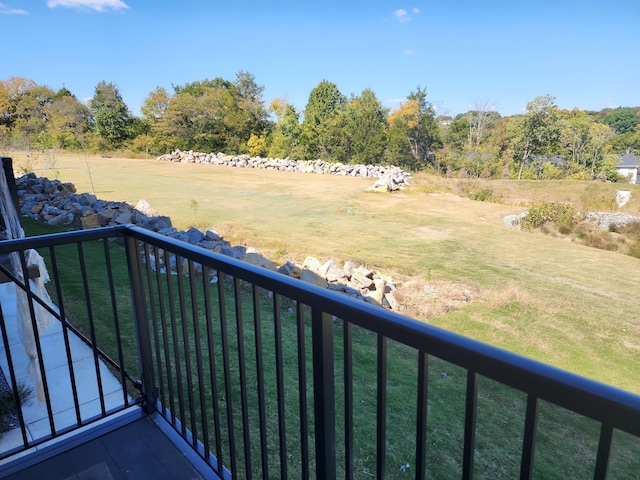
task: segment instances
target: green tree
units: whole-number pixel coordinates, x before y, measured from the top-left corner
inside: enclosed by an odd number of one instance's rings
[[[341,113],[347,100],[335,84],[323,79],[311,92],[305,109],[300,142],[309,158],[327,158],[334,147],[333,143],[336,137],[335,130],[338,125],[336,117]]]
[[[165,88],[157,86],[153,91],[152,90],[145,99],[141,108],[141,112],[143,116],[150,124],[154,124],[163,117],[168,107],[171,98]]]
[[[150,94],[145,105],[145,115],[155,118],[156,124],[152,123],[154,134],[159,143],[174,147],[211,151],[224,151],[230,153],[243,153],[249,150],[248,142],[252,135],[264,136],[271,127],[262,98],[263,87],[258,85],[250,73],[239,71],[234,82],[219,78],[194,82],[181,86],[174,86],[175,94],[170,98],[158,89]],[[168,100],[168,106],[163,107]]]
[[[388,135],[387,159],[392,163],[397,163],[403,166],[416,170],[428,165],[435,166],[436,157],[435,152],[442,144],[439,129],[435,117],[435,111],[431,103],[427,101],[427,90],[419,86],[407,96],[407,101],[402,104],[388,116],[387,121],[389,126]]]
[[[613,131],[609,126],[599,123],[592,123],[589,127],[588,141],[586,146],[587,156],[591,164],[591,177],[593,180],[597,166],[601,169],[603,168],[605,159],[610,148],[609,141],[614,135]]]
[[[634,110],[619,108],[610,113],[604,118],[603,123],[607,125],[617,134],[622,134],[634,131],[636,127],[640,124],[640,119]]]
[[[359,164],[374,164],[382,162],[387,138],[386,131],[386,118],[388,114],[388,110],[384,108],[372,90],[368,88],[363,90],[360,96],[354,97],[349,101],[345,108],[337,117],[342,119],[337,123],[343,126],[338,141],[343,145],[342,152],[343,156],[340,161]]]
[[[52,115],[49,130],[60,148],[73,148],[79,146],[80,137],[90,130],[92,126],[92,118],[88,107],[77,100],[75,96],[71,95],[58,95],[57,93],[51,106]]]
[[[524,167],[529,163],[531,156],[548,155],[558,151],[560,136],[560,119],[554,97],[547,94],[536,98],[527,104],[527,113],[517,119],[515,125],[515,132],[514,159],[519,166],[518,176],[520,180]]]
[[[228,89],[206,87],[200,95],[196,96],[183,90],[183,93],[177,94],[172,98],[162,118],[157,121],[156,134],[162,137],[165,144],[168,148],[190,149],[209,152],[225,151],[228,147],[228,138],[230,134],[228,123],[229,112],[234,110],[234,98]]]
[[[94,119],[95,127],[97,134],[105,141],[108,148],[116,148],[121,146],[124,142],[132,137],[131,127],[132,117],[116,86],[112,83],[107,83],[104,80],[95,87],[94,95],[90,103],[90,109]]]
[[[46,130],[47,125],[51,117],[51,106],[55,92],[48,87],[36,84],[33,80],[19,77],[13,77],[0,83],[0,124],[3,128],[3,132],[14,142],[21,142],[28,150],[32,140]],[[45,137],[40,135],[41,140]]]
[[[294,106],[287,104],[283,104],[279,101],[274,108],[278,108],[276,115],[279,115],[278,121],[271,137],[271,141],[268,153],[268,156],[272,158],[283,158],[290,157],[296,159],[302,159],[306,158],[306,153],[299,143],[302,126],[299,121],[299,117]]]
[[[586,157],[587,151],[587,145],[590,139],[590,128],[593,123],[593,119],[583,111],[575,109],[571,111],[560,111],[561,119],[561,136],[560,141],[563,149],[559,152],[567,161],[586,167],[587,161]]]
[[[465,114],[459,114],[449,125],[445,137],[445,141],[453,151],[459,154],[463,153],[468,149],[471,142],[469,133],[471,128],[469,118],[469,116]]]
[[[264,86],[258,85],[253,75],[245,71],[239,71],[233,84],[235,88],[234,92],[240,109],[246,117],[247,134],[256,133],[269,128],[268,115],[262,96],[264,90]]]

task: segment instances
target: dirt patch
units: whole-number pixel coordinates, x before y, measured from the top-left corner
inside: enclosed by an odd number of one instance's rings
[[[403,304],[405,309],[402,313],[411,317],[426,320],[454,311],[465,306],[480,297],[483,293],[478,287],[460,282],[449,282],[436,280],[408,279],[399,287],[403,297]]]

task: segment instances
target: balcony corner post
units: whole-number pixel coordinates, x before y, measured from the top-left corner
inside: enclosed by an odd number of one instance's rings
[[[139,365],[141,373],[141,395],[143,399],[142,407],[145,414],[149,414],[155,411],[155,403],[157,396],[157,389],[154,381],[152,347],[142,278],[142,263],[137,240],[130,236],[125,235],[125,239],[131,289],[136,337],[138,347]]]

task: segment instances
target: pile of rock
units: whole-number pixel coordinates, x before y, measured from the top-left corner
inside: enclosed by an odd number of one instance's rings
[[[172,225],[169,217],[159,216],[146,201],[141,200],[135,206],[126,202],[116,202],[97,199],[95,195],[87,193],[77,194],[75,186],[71,183],[64,183],[57,180],[50,180],[46,178],[38,178],[33,172],[16,179],[17,190],[22,215],[28,216],[55,226],[77,229],[84,229],[127,224],[135,224],[148,230],[159,231]]]
[[[353,261],[347,261],[341,269],[332,259],[323,264],[314,257],[307,257],[301,265],[294,261],[289,261],[279,268],[279,272],[317,285],[335,291],[343,293],[353,298],[397,311],[402,309],[401,303],[402,296],[399,290],[395,287],[391,278],[385,276],[378,272],[369,269],[362,265],[357,267]]]
[[[616,213],[594,212],[584,214],[584,220],[590,222],[603,229],[609,229],[612,225],[620,227],[636,222],[640,222],[640,217],[631,215],[627,213]]]
[[[379,179],[372,189],[379,190],[396,191],[409,184],[410,174],[395,166],[331,163],[320,160],[304,161],[287,159],[252,157],[246,155],[232,156],[221,153],[214,154],[175,150],[171,153],[160,156],[157,160],[186,163],[193,163],[245,168],[253,168],[293,172],[373,178]]]
[[[37,177],[31,173],[15,179],[22,214],[53,225],[75,229],[86,229],[127,224],[133,224],[169,237],[264,268],[284,274],[318,286],[340,292],[357,299],[398,311],[403,309],[401,302],[402,296],[390,278],[349,261],[340,269],[332,259],[324,264],[310,256],[301,264],[292,259],[279,267],[264,257],[254,248],[231,244],[216,232],[208,230],[204,233],[194,227],[182,232],[172,226],[170,218],[159,215],[144,199],[133,205],[128,203],[100,200],[88,193],[77,194],[74,184]],[[148,259],[154,269],[185,273],[185,265],[175,265],[175,256],[170,256],[167,266],[163,256],[159,256],[160,265],[156,265],[155,255],[150,255]]]

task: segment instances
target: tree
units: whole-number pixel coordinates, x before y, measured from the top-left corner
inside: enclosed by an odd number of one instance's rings
[[[604,118],[603,123],[607,125],[617,134],[622,134],[634,131],[636,127],[640,124],[640,119],[636,113],[629,109],[625,109],[619,108],[610,113]]]
[[[141,112],[143,116],[149,123],[154,124],[163,117],[168,107],[171,98],[165,88],[159,86],[149,93],[149,94],[145,99],[141,108]]]
[[[445,137],[445,141],[454,152],[461,154],[471,147],[471,143],[470,130],[471,132],[470,118],[468,114],[462,114],[457,116],[448,126]]]
[[[263,86],[257,85],[253,76],[249,72],[239,71],[234,82],[218,77],[211,80],[196,81],[182,86],[173,86],[175,93],[170,99],[159,88],[148,97],[144,113],[155,118],[154,134],[158,144],[165,144],[172,147],[241,153],[249,151],[248,142],[252,135],[265,137],[271,127],[262,98]],[[168,105],[162,110],[163,104],[168,101]]]
[[[79,145],[79,137],[91,129],[92,123],[91,115],[88,107],[80,102],[72,95],[59,95],[57,94],[51,106],[51,122],[49,128],[58,145],[62,148],[69,148]]]
[[[268,118],[268,114],[262,96],[265,87],[257,84],[253,75],[245,71],[239,71],[233,84],[235,88],[234,92],[237,99],[239,108],[247,117],[247,121],[248,133],[257,133],[267,128]]]
[[[560,138],[560,121],[554,97],[547,94],[536,98],[527,104],[527,113],[517,119],[515,133],[516,139],[514,149],[515,160],[519,165],[518,179],[520,179],[524,168],[532,156],[550,154],[557,150]]]
[[[368,88],[363,90],[360,96],[354,97],[349,101],[344,110],[339,114],[338,118],[342,117],[339,122],[342,126],[341,134],[338,140],[343,146],[342,152],[343,158],[338,160],[351,163],[364,164],[374,164],[382,162],[386,143],[386,117],[389,111],[384,108],[372,90]]]
[[[435,150],[441,146],[442,142],[440,137],[438,125],[435,118],[435,111],[431,103],[426,100],[427,90],[419,87],[407,96],[407,101],[402,104],[388,116],[387,121],[389,128],[389,139],[387,151],[387,157],[390,162],[395,162],[413,169],[418,169],[430,164],[435,166]]]
[[[561,135],[562,151],[563,155],[567,160],[580,165],[585,166],[587,161],[586,156],[587,151],[586,147],[590,139],[590,128],[593,123],[593,119],[584,112],[575,109],[569,112],[567,111],[558,112],[563,115],[561,123]]]
[[[272,158],[281,158],[292,157],[298,159],[304,159],[306,156],[299,143],[302,126],[300,123],[298,114],[293,106],[288,104],[282,105],[279,101],[276,105],[280,114],[275,128],[273,132],[269,149],[268,156]],[[275,105],[273,101],[271,105]]]
[[[30,147],[31,139],[44,132],[51,117],[50,109],[55,92],[48,87],[36,84],[33,80],[19,77],[13,77],[8,80],[0,82],[0,125],[5,133],[14,140],[23,140],[26,148]]]
[[[486,99],[474,101],[474,109],[466,113],[469,123],[469,151],[473,151],[474,153],[478,153],[480,145],[485,136],[487,127],[493,122],[494,122],[501,117],[495,110],[494,104]]]
[[[225,151],[228,147],[228,137],[232,132],[227,124],[229,114],[234,108],[234,100],[230,90],[206,87],[202,94],[197,96],[185,92],[175,95],[171,100],[163,117],[157,122],[156,131],[169,148],[191,149],[210,152]]]
[[[119,147],[128,139],[132,137],[130,129],[132,118],[116,86],[112,83],[107,83],[102,81],[95,88],[94,95],[90,103],[90,108],[94,119],[96,132],[101,138],[105,140],[108,147],[115,148]]]
[[[326,80],[322,80],[311,92],[305,109],[300,142],[310,158],[327,158],[333,146],[332,144],[335,139],[336,116],[341,112],[346,102],[346,97],[341,93],[336,85]]]
[[[586,147],[591,163],[591,178],[594,178],[596,166],[604,160],[609,148],[609,140],[614,136],[614,132],[609,126],[598,123],[592,123],[589,127],[589,138]]]

